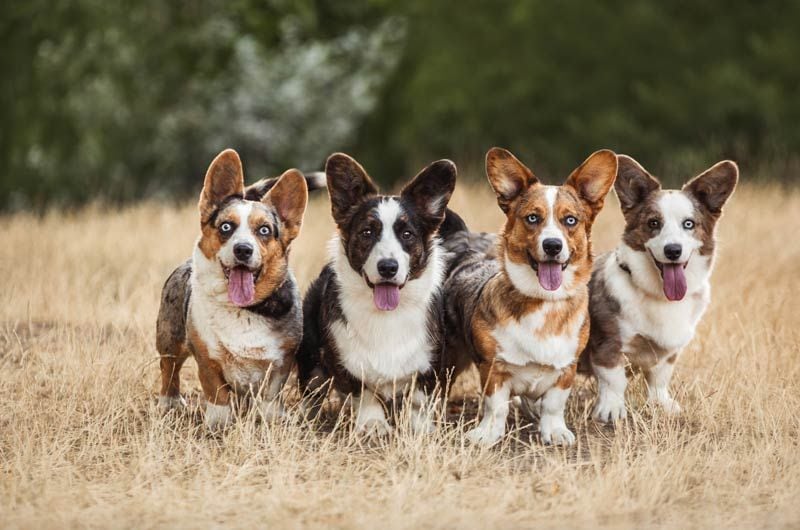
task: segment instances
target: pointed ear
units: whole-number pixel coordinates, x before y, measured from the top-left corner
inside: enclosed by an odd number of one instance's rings
[[[651,194],[661,189],[660,182],[646,171],[637,161],[626,155],[618,155],[618,172],[616,181],[614,187],[619,200],[623,214],[625,214],[642,202]]]
[[[682,189],[692,195],[711,213],[715,215],[720,214],[725,203],[732,194],[738,182],[739,172],[737,164],[729,159],[716,164],[684,185]]]
[[[408,201],[414,205],[415,211],[431,228],[431,232],[435,231],[443,221],[446,208],[455,187],[457,169],[452,161],[444,159],[432,163],[419,172],[401,191],[401,198]]]
[[[308,190],[304,175],[298,169],[289,169],[281,175],[273,187],[262,199],[263,203],[274,207],[284,226],[283,232],[287,243],[296,238],[300,231],[308,199]]]
[[[494,147],[487,152],[486,159],[486,172],[489,182],[496,194],[498,203],[503,212],[508,213],[511,203],[515,200],[529,187],[539,182],[531,170],[524,165],[510,152],[502,148]]]
[[[325,170],[330,198],[333,218],[339,227],[343,227],[347,221],[350,210],[357,202],[366,196],[378,194],[378,189],[361,165],[348,155],[341,153],[335,153],[327,159]]]
[[[580,199],[590,207],[593,219],[603,207],[605,198],[613,185],[617,175],[618,165],[616,153],[609,150],[600,150],[590,155],[568,178],[565,184],[576,190]]]
[[[238,153],[232,149],[225,149],[211,163],[205,176],[204,185],[201,194],[198,207],[201,215],[201,223],[205,224],[221,204],[228,198],[232,196],[243,196],[244,190],[244,181],[242,165]]]

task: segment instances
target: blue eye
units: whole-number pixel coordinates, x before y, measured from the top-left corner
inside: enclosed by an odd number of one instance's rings
[[[260,227],[258,232],[260,236],[265,237],[269,235],[270,235],[271,231],[270,227],[265,225]]]
[[[233,229],[233,225],[229,222],[225,222],[220,225],[219,230],[222,234],[226,234],[230,233]]]
[[[695,226],[695,222],[691,219],[687,219],[683,221],[683,228],[687,230],[692,230]]]
[[[530,224],[535,224],[539,223],[540,219],[541,218],[537,215],[535,214],[531,214],[526,217],[526,222]]]
[[[573,227],[577,225],[578,221],[578,220],[575,216],[569,215],[564,219],[564,223],[568,226]]]

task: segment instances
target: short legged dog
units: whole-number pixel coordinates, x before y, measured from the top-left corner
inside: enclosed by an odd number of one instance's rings
[[[161,357],[162,384],[159,401],[161,408],[168,409],[181,404],[179,371],[187,357],[192,354],[197,361],[199,377],[207,403],[205,421],[211,429],[223,428],[231,422],[231,393],[256,395],[261,413],[267,419],[282,415],[283,407],[278,395],[292,367],[302,332],[302,315],[298,288],[288,265],[289,247],[300,231],[308,196],[308,184],[315,188],[325,184],[316,177],[305,178],[298,170],[288,170],[280,178],[262,181],[245,190],[241,162],[235,150],[226,150],[217,156],[208,169],[199,203],[201,232],[190,261],[177,268],[168,279],[163,289],[157,324],[157,348]]]
[[[592,268],[591,227],[617,174],[617,159],[613,152],[606,150],[595,152],[569,176],[562,186],[543,186],[530,170],[505,149],[494,148],[487,153],[486,172],[500,207],[506,215],[506,222],[493,248],[494,235],[472,234],[450,211],[442,231],[443,246],[454,256],[445,287],[447,343],[447,363],[457,373],[471,362],[478,364],[484,396],[482,420],[467,436],[475,443],[490,445],[504,437],[510,401],[514,394],[523,397],[528,409],[537,408],[540,414],[539,429],[542,441],[547,444],[573,444],[575,437],[565,424],[564,411],[576,370],[576,361],[589,336],[588,285]]]
[[[589,364],[598,381],[599,395],[594,411],[595,418],[602,421],[613,421],[627,417],[624,396],[627,384],[626,365],[645,371],[649,399],[670,413],[679,413],[680,407],[671,395],[668,387],[678,355],[694,336],[696,327],[710,301],[710,277],[714,260],[716,224],[722,213],[722,208],[733,192],[738,180],[738,167],[731,161],[721,161],[685,184],[681,190],[662,190],[660,183],[632,158],[620,154],[618,176],[615,187],[626,223],[622,241],[616,250],[598,259],[591,282],[591,337],[582,357],[582,367]]]
[[[388,434],[392,429],[385,414],[384,403],[404,395],[410,396],[412,428],[428,432],[434,426],[423,410],[427,392],[435,385],[443,343],[441,287],[444,269],[443,255],[436,234],[455,185],[456,169],[452,161],[442,160],[425,167],[397,196],[382,195],[365,171],[355,160],[344,154],[334,154],[327,161],[326,168],[332,211],[338,230],[331,244],[331,260],[311,286],[304,299],[304,335],[298,358],[298,373],[301,386],[308,396],[328,380],[339,394],[352,397],[357,431],[380,435]]]

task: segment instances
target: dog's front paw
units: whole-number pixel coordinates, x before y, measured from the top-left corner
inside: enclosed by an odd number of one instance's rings
[[[569,446],[574,445],[576,439],[574,434],[565,426],[558,426],[551,428],[546,428],[540,427],[540,434],[543,445]]]
[[[651,399],[650,403],[659,407],[666,413],[669,415],[674,416],[680,415],[682,410],[679,404],[676,400],[669,396],[663,396],[657,399]]]
[[[180,395],[174,396],[160,395],[158,399],[158,407],[161,411],[165,413],[175,409],[181,409],[185,407],[186,403],[184,399]]]
[[[612,423],[617,421],[626,419],[627,415],[624,398],[613,395],[601,397],[595,407],[593,413],[593,417],[598,421],[608,423]]]
[[[358,422],[356,426],[356,433],[370,437],[384,438],[390,436],[393,431],[393,429],[386,419],[372,418],[362,422]]]
[[[208,429],[212,431],[221,431],[228,427],[232,422],[232,413],[230,405],[219,405],[208,403],[206,407],[205,419],[205,423]]]
[[[492,446],[502,438],[503,434],[502,432],[498,432],[498,430],[485,427],[480,425],[467,432],[466,436],[469,441],[474,444],[486,447]]]
[[[265,400],[259,401],[258,408],[264,422],[271,423],[282,419],[286,417],[285,409],[281,400],[279,399],[269,401]]]
[[[412,413],[410,420],[410,425],[413,432],[419,434],[432,434],[435,430],[435,425],[431,418],[426,414],[421,411],[416,411]]]

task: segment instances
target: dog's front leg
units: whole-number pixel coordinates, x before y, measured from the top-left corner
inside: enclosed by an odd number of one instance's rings
[[[383,406],[377,396],[370,389],[363,387],[360,396],[354,396],[354,404],[356,417],[355,422],[355,427],[357,432],[381,437],[389,435],[392,431],[392,427],[388,424]]]
[[[276,370],[273,368],[268,374],[268,380],[267,384],[258,400],[258,409],[261,414],[263,421],[268,423],[285,418],[285,409],[282,390],[289,375],[288,371],[282,370]]]
[[[468,432],[467,437],[471,442],[481,445],[490,446],[496,443],[505,435],[507,418],[509,410],[511,395],[511,384],[506,377],[502,377],[495,373],[490,367],[486,376],[481,378],[485,391],[483,402],[483,416],[479,425]]]
[[[547,445],[560,445],[567,446],[575,444],[575,435],[567,428],[564,417],[564,412],[574,379],[577,367],[574,363],[560,375],[554,386],[545,392],[541,400],[541,415],[539,425],[540,435],[543,443]]]
[[[598,399],[593,411],[593,415],[596,420],[603,422],[613,422],[627,418],[627,413],[625,403],[625,391],[627,387],[627,377],[624,366],[620,364],[610,367],[605,367],[592,363],[592,368],[598,383]]]
[[[678,353],[663,357],[658,363],[645,371],[648,390],[648,401],[659,405],[669,414],[676,415],[681,412],[681,407],[671,395],[668,388],[674,369],[674,365],[678,357]]]
[[[217,362],[202,356],[196,356],[198,367],[198,376],[207,401],[205,417],[205,422],[208,428],[213,431],[224,429],[232,423],[232,412],[230,402],[230,391],[229,386],[225,380],[221,366]]]

